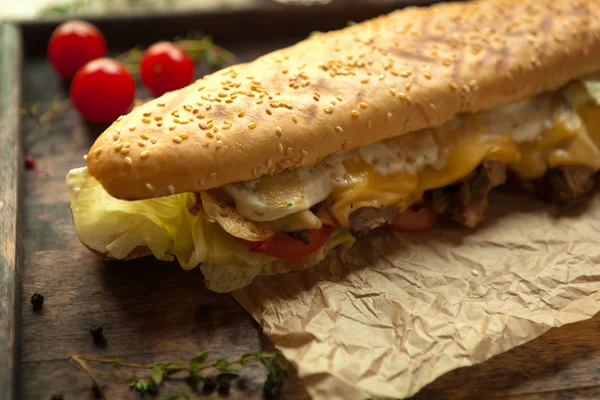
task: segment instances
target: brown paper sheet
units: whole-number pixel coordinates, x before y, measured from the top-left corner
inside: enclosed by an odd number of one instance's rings
[[[555,210],[534,200],[507,194],[494,196],[493,202],[503,206],[490,207],[487,222],[474,231],[454,226],[443,227],[427,233],[397,234],[381,231],[357,241],[353,252],[359,259],[358,265],[343,263],[333,256],[312,270],[256,278],[251,285],[232,294],[263,327],[266,334],[295,366],[309,393],[315,399],[404,398],[413,395],[424,386],[450,370],[475,364],[536,338],[551,328],[590,318],[600,310],[600,197],[596,196],[579,215],[557,216]]]

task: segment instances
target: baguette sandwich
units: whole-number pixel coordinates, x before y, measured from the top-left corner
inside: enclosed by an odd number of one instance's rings
[[[112,259],[128,259],[151,254],[161,260],[177,260],[185,270],[199,266],[216,291],[229,291],[248,284],[254,276],[310,267],[320,262],[332,248],[352,245],[355,238],[381,226],[407,231],[426,229],[445,219],[473,228],[483,220],[490,190],[512,180],[533,185],[546,198],[560,205],[571,205],[591,192],[600,163],[600,52],[600,2],[589,0],[478,0],[402,10],[340,30],[313,36],[295,45],[213,73],[180,90],[170,92],[117,119],[96,141],[86,156],[86,167],[71,170],[66,178],[77,236],[87,247]]]

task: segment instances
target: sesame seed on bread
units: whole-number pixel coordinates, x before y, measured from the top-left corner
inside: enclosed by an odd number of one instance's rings
[[[570,81],[600,68],[600,2],[587,0],[477,0],[401,10],[342,30],[317,35],[290,47],[267,54],[252,62],[233,66],[207,76],[180,90],[168,93],[139,107],[116,121],[100,136],[90,150],[86,163],[89,171],[111,195],[123,199],[143,199],[190,191],[200,191],[279,172],[285,169],[313,164],[336,151],[353,149],[376,141],[442,124],[456,113],[486,110],[522,100],[542,92],[558,89]]]

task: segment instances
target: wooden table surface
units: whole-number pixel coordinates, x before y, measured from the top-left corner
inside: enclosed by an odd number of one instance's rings
[[[48,399],[55,394],[62,394],[65,399],[92,399],[91,381],[85,374],[69,363],[68,356],[73,354],[107,357],[121,357],[130,361],[149,363],[188,358],[200,350],[210,350],[218,358],[234,358],[250,351],[271,350],[272,346],[251,318],[229,295],[210,292],[203,285],[199,270],[184,271],[174,263],[163,263],[148,259],[126,262],[104,262],[84,248],[77,239],[71,221],[65,179],[68,169],[84,165],[83,157],[102,128],[84,124],[73,109],[66,109],[53,122],[40,125],[27,115],[20,118],[24,153],[37,159],[37,171],[25,171],[23,178],[23,202],[21,208],[22,260],[21,319],[18,328],[20,340],[18,374],[19,397],[25,399]],[[600,317],[591,320],[556,329],[531,342],[477,366],[450,372],[422,390],[415,399],[509,398],[518,399],[543,399],[600,398]],[[30,57],[23,66],[23,104],[38,102],[43,111],[57,96],[66,97],[66,88],[54,75],[43,57]],[[241,389],[234,387],[229,398],[249,399],[262,398],[261,387],[265,375],[261,367],[243,370],[244,384]],[[125,384],[103,377],[107,394],[112,398],[140,398]],[[294,374],[284,386],[285,398],[293,400],[309,398],[300,380]],[[268,48],[245,43],[231,49],[249,60]],[[95,345],[88,331],[94,325],[103,325],[107,344],[103,347]],[[180,379],[162,386],[158,399],[189,386]],[[35,291],[46,296],[43,310],[34,313],[28,300]],[[285,44],[283,40],[269,43],[274,48]]]
[[[23,235],[22,270],[22,315],[20,385],[24,399],[44,399],[59,393],[70,399],[93,398],[90,378],[69,363],[68,356],[75,354],[88,356],[117,357],[140,363],[152,363],[189,358],[201,350],[210,350],[216,358],[237,358],[248,352],[273,349],[271,344],[261,335],[261,329],[230,295],[211,292],[204,287],[202,275],[199,270],[185,271],[175,263],[163,263],[150,258],[128,262],[104,262],[85,248],[78,240],[72,225],[65,178],[69,169],[84,165],[83,156],[104,127],[85,125],[72,107],[68,108],[52,121],[41,125],[27,115],[22,116],[21,125],[24,153],[36,159],[36,171],[25,171],[21,230]],[[23,71],[23,103],[27,105],[38,103],[41,110],[46,110],[55,98],[66,98],[66,87],[57,78],[43,57],[34,57],[26,60]],[[232,390],[231,398],[261,398],[265,370],[258,366],[244,371],[243,376],[249,378],[245,390]],[[126,384],[103,378],[107,385],[106,394],[111,398],[139,398]],[[292,378],[286,386],[286,397],[290,399],[307,399],[307,395],[297,379]],[[252,59],[265,50],[264,46],[244,44],[234,51],[246,59]],[[88,329],[96,325],[102,325],[106,339],[106,347],[95,346]],[[189,386],[180,380],[161,386],[159,398]],[[42,311],[34,312],[29,301],[34,292],[43,293],[45,300]],[[278,47],[283,44],[275,41],[270,46]],[[142,90],[139,97],[148,97]]]

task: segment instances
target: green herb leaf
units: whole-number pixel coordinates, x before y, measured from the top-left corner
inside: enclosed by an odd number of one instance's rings
[[[280,208],[285,209],[292,207],[294,205],[291,203],[288,204],[283,206],[278,207]]]
[[[120,365],[123,361],[123,359],[119,357],[116,358],[111,361],[111,365],[115,368],[120,368]]]
[[[179,399],[180,395],[179,393],[174,393],[169,395],[163,400],[175,400]]]
[[[161,384],[165,375],[166,375],[164,371],[160,366],[156,365],[152,368],[152,380],[157,386]]]
[[[181,360],[177,360],[179,361],[173,361],[165,363],[160,363],[155,365],[159,366],[164,368],[162,369],[170,368],[168,367],[178,368],[182,367],[185,363],[185,361]]]
[[[199,372],[197,371],[192,371],[194,372],[190,372],[190,377],[194,378],[197,381],[203,381],[206,377]]]
[[[352,27],[350,26],[356,25],[356,22],[352,21],[348,21],[347,23],[347,27]]]
[[[205,351],[202,351],[193,356],[190,362],[196,362],[201,364],[205,362],[208,358],[209,354],[209,351],[207,350],[203,350]]]
[[[207,360],[209,355],[209,350],[205,350],[200,352],[193,356],[189,363],[189,370],[194,372],[197,371],[200,366]]]
[[[254,211],[254,214],[258,216],[262,216],[260,217],[264,216],[264,213],[260,212]]]
[[[216,363],[212,366],[218,370],[224,372],[236,373],[240,371],[236,369],[231,367],[229,362],[224,359],[220,359],[216,361]]]
[[[277,351],[272,356],[261,358],[261,361],[267,370],[267,378],[264,384],[264,392],[272,393],[280,389],[284,381],[290,373],[291,369],[287,363],[287,361],[281,352]]]
[[[318,31],[312,31],[309,35],[308,37],[310,38],[311,37],[316,36],[324,32]]]
[[[243,355],[240,359],[240,363],[243,367],[244,366],[250,361],[257,358],[257,353],[252,352],[254,353],[247,353]]]
[[[197,398],[193,396],[190,392],[186,390],[182,390],[181,392],[180,390],[180,395],[184,397],[187,400],[197,400]]]
[[[135,379],[130,383],[130,387],[136,390],[142,394],[150,393],[154,393],[156,390],[154,383],[152,381],[144,379]]]

